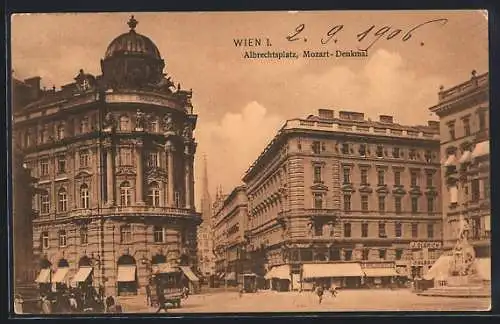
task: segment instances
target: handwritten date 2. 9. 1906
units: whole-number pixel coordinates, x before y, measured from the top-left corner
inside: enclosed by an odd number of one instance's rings
[[[358,42],[368,44],[363,48],[357,48],[360,50],[366,51],[381,39],[389,40],[400,38],[404,42],[410,40],[416,31],[426,25],[433,24],[438,24],[445,25],[449,20],[444,18],[426,21],[409,29],[405,30],[386,25],[377,27],[373,25],[363,31],[359,32],[356,36]],[[342,24],[331,27],[325,35],[321,39],[321,44],[325,45],[332,42],[337,43],[339,38],[335,37],[339,35],[344,31],[344,25]],[[299,24],[291,34],[285,38],[291,42],[302,40],[306,43],[307,39],[304,35],[305,33],[305,24]]]

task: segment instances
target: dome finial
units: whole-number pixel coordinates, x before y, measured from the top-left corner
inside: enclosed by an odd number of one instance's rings
[[[127,23],[131,30],[135,30],[136,25],[137,27],[138,22],[134,17],[134,15],[132,15],[130,19]]]

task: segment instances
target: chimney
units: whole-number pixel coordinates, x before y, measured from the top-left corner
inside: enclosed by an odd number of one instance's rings
[[[318,111],[318,115],[320,118],[327,119],[334,119],[334,111],[329,109],[319,109]]]
[[[382,123],[386,123],[393,124],[394,122],[393,116],[385,115],[380,115],[379,117],[379,121]]]
[[[438,121],[428,121],[428,127],[435,129],[439,129],[440,126],[440,122]]]
[[[41,77],[37,76],[35,77],[29,78],[24,80],[25,83],[30,86],[30,101],[32,100],[36,100],[40,97],[41,91]]]

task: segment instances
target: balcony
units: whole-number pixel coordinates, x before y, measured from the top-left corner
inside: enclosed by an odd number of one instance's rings
[[[121,216],[144,217],[161,217],[165,216],[177,218],[184,218],[188,217],[197,218],[201,216],[196,212],[190,209],[170,207],[137,206],[128,206],[124,207],[120,206],[114,206],[110,207],[106,207],[89,209],[76,209],[71,211],[68,216],[76,218],[94,216]]]
[[[492,232],[483,230],[484,231],[479,231],[470,235],[469,234],[469,239],[473,245],[487,245],[491,244],[491,233]]]
[[[335,209],[318,209],[314,208],[312,209],[305,209],[303,210],[303,214],[304,216],[315,217],[336,217],[339,215],[339,211]]]

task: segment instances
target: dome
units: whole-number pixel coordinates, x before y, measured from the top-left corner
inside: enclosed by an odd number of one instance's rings
[[[118,55],[128,54],[146,56],[155,59],[161,60],[161,56],[158,49],[151,39],[136,32],[135,28],[139,22],[132,16],[128,22],[130,29],[130,31],[115,38],[109,45],[105,54],[105,59]]]

